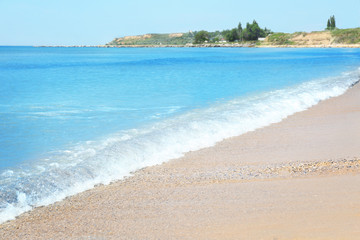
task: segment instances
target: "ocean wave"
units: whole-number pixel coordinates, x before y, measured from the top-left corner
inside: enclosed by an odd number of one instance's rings
[[[290,115],[308,108],[322,101],[342,94],[353,84],[359,80],[360,69],[352,72],[348,72],[336,77],[319,79],[303,83],[295,86],[231,100],[213,105],[203,109],[197,109],[136,129],[125,130],[106,137],[98,141],[88,141],[77,145],[70,149],[60,151],[49,157],[15,169],[7,170],[0,174],[0,223],[12,219],[20,214],[35,207],[50,204],[91,188],[98,184],[106,184],[130,175],[134,171],[143,167],[158,164],[182,156],[187,152],[211,146],[224,139],[242,134],[280,121]],[[180,107],[173,107],[166,110],[171,112],[175,111]]]

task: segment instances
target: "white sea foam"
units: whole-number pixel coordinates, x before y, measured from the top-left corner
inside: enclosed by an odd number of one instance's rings
[[[0,223],[12,219],[18,215],[37,206],[46,205],[91,188],[95,185],[101,183],[106,184],[119,179],[142,167],[159,164],[170,159],[181,157],[185,152],[192,151],[211,146],[225,138],[239,135],[280,121],[293,113],[305,110],[323,100],[343,94],[347,89],[359,79],[360,69],[337,77],[316,80],[304,83],[293,87],[240,98],[223,103],[219,103],[204,109],[193,110],[178,116],[167,119],[139,129],[133,129],[117,133],[107,137],[100,141],[87,141],[50,158],[37,162],[33,169],[7,171],[2,174],[0,198]]]

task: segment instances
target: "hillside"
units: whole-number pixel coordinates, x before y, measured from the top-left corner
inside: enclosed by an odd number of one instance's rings
[[[108,45],[184,45],[188,43],[192,43],[194,39],[194,35],[191,31],[187,33],[183,33],[161,34],[148,34],[136,36],[127,36],[119,38],[115,38],[114,40],[107,44]]]
[[[322,31],[306,33],[307,32],[298,32],[290,34],[288,33],[274,33],[267,37],[263,43],[261,43],[262,46],[273,45],[288,45],[311,46],[331,46],[353,44],[360,44],[360,28],[353,28],[351,29],[338,29],[331,31]]]
[[[250,46],[254,45],[258,47],[360,47],[360,28],[354,28],[350,29],[338,29],[331,31],[319,31],[307,33],[308,32],[282,33],[275,33],[271,34],[264,40],[260,41],[242,42],[242,44],[234,43],[226,43],[223,41],[211,42],[201,45],[193,44],[196,32],[164,34],[148,34],[136,36],[128,36],[115,39],[106,45],[107,46],[121,47],[132,46],[173,46],[175,45],[180,46],[184,45],[189,46],[204,46],[208,47],[217,46],[232,46],[237,47]]]

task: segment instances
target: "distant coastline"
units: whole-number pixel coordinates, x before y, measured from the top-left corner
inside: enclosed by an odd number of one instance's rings
[[[252,39],[240,38],[231,38],[231,33],[228,29],[222,32],[218,31],[212,33],[204,31],[195,32],[189,31],[188,33],[150,34],[146,34],[134,36],[127,36],[116,38],[104,45],[94,46],[95,47],[137,48],[186,48],[190,47],[201,48],[212,48],[216,47],[233,48],[243,47],[288,48],[360,48],[360,28],[339,29],[337,28],[331,30],[329,29],[323,31],[303,32],[288,33],[278,32],[273,32],[265,28],[264,33]],[[243,32],[246,30],[233,29],[234,34],[238,37],[238,32]],[[200,42],[199,35],[204,35]],[[84,46],[75,46],[79,48]]]
[[[289,45],[258,45],[254,43],[248,44],[236,44],[238,43],[230,44],[213,44],[197,44],[175,45],[78,45],[64,46],[60,45],[48,46],[33,46],[36,47],[42,47],[55,48],[59,47],[64,48],[360,48],[360,44],[326,44],[314,45],[316,44],[308,45],[295,44]]]
[[[271,33],[266,37],[251,41],[240,41],[228,42],[225,40],[196,43],[189,37],[189,33],[157,34],[147,34],[136,36],[128,36],[120,38],[116,38],[107,44],[99,45],[83,45],[63,46],[59,45],[53,46],[36,46],[39,47],[83,47],[106,48],[360,48],[360,28],[353,28],[351,29],[341,29],[310,32],[280,33]]]
[[[339,29],[319,31],[307,32],[283,33],[279,32],[275,33],[271,32],[266,37],[258,38],[250,41],[238,40],[230,42],[225,39],[216,38],[217,40],[210,39],[200,43],[196,43],[194,36],[196,36],[196,32],[182,33],[158,34],[147,34],[135,36],[127,36],[119,38],[116,38],[108,43],[97,45],[79,45],[65,46],[61,45],[49,46],[34,46],[37,47],[80,47],[107,48],[360,48],[360,28],[350,28],[348,29]]]

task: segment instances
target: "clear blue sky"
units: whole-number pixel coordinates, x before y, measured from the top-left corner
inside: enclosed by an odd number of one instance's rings
[[[125,1],[119,0],[0,0],[0,45],[76,45],[83,44],[90,45],[107,43],[116,37],[149,33],[159,33],[186,32],[190,30],[206,30],[210,31],[227,29],[235,27],[240,20],[244,25],[255,18],[261,27],[267,27],[274,31],[289,32],[323,30],[330,15],[336,15],[337,27],[342,28],[360,27],[360,0],[231,0],[179,0],[175,1],[167,0],[129,0]]]

